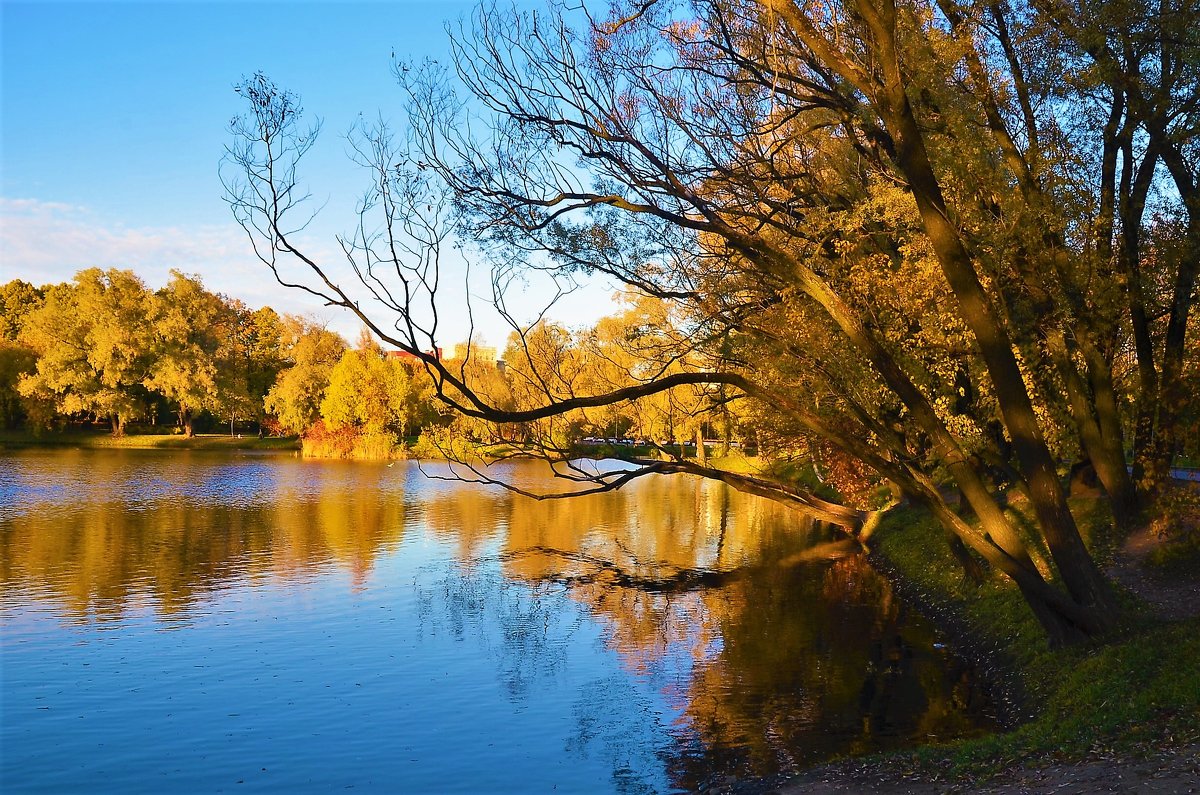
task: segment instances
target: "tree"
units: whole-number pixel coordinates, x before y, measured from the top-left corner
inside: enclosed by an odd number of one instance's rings
[[[783,0],[676,4],[650,1],[600,21],[562,8],[526,15],[484,9],[455,38],[454,75],[434,65],[396,70],[407,95],[411,132],[403,147],[384,129],[359,131],[356,150],[375,177],[359,228],[384,230],[342,241],[368,294],[397,318],[374,317],[317,262],[296,247],[287,222],[299,203],[295,169],[312,141],[296,99],[259,75],[239,87],[251,106],[229,155],[244,181],[230,184],[232,206],[278,277],[281,257],[295,257],[315,276],[304,288],[355,313],[376,335],[423,360],[443,400],[465,415],[495,422],[532,423],[694,387],[712,414],[734,398],[752,403],[777,436],[837,448],[925,505],[959,541],[1014,580],[1053,642],[1081,639],[1112,627],[1117,608],[1105,579],[1084,546],[1059,481],[1056,462],[1064,454],[1083,454],[1093,462],[1121,519],[1137,510],[1127,471],[1115,361],[1125,338],[1118,300],[1127,286],[1112,260],[1116,208],[1133,192],[1133,160],[1127,158],[1119,202],[1111,175],[1112,149],[1070,134],[1072,99],[1106,106],[1120,120],[1126,96],[1056,77],[1042,66],[1086,50],[1052,8],[851,0],[815,8]],[[497,286],[514,266],[604,273],[649,296],[675,303],[681,329],[652,365],[627,368],[623,381],[602,392],[579,392],[571,356],[529,357],[538,370],[515,410],[495,405],[459,372],[427,354],[436,331],[437,251],[453,230],[438,212],[453,203],[463,238],[480,240],[477,254],[493,263]],[[691,472],[732,482],[745,490],[811,506],[812,496],[770,478],[737,477],[685,460],[646,462],[634,472],[593,473],[575,465],[550,433],[538,448],[584,490],[610,489],[650,472]],[[1001,507],[1004,483],[1023,489],[1058,576],[1051,583]],[[944,500],[938,482],[957,486],[979,522],[972,527]],[[493,116],[484,130],[469,123],[454,81]],[[1153,139],[1147,115],[1128,121]],[[395,275],[395,290],[380,282],[384,267]]]
[[[38,354],[36,370],[20,378],[18,389],[25,398],[51,400],[60,414],[88,413],[111,420],[113,435],[123,435],[125,423],[144,411],[142,385],[148,371],[150,330],[147,321],[150,311],[151,294],[131,271],[90,269],[79,272],[71,283],[47,287],[42,305],[25,317],[20,339]]]
[[[41,305],[45,291],[17,278],[0,287],[0,338],[12,342],[17,341],[27,316]]]
[[[203,410],[218,412],[235,398],[237,385],[224,377],[236,373],[236,312],[218,296],[205,290],[199,279],[172,270],[168,284],[154,295],[151,324],[154,356],[145,385],[162,394],[177,405],[181,424],[189,437],[194,436],[194,419]]]
[[[380,346],[365,331],[357,348],[345,351],[331,371],[320,407],[321,415],[327,426],[335,430],[352,426],[368,434],[397,434],[403,437],[420,428],[432,414],[426,390],[422,389],[423,378],[399,360],[385,356]]]
[[[281,337],[284,366],[263,400],[266,412],[275,414],[285,432],[299,434],[307,430],[320,416],[320,408],[324,393],[330,379],[330,373],[346,349],[345,340],[322,326],[297,316],[284,316]]]
[[[37,359],[36,355],[31,349],[0,339],[0,427],[11,429],[17,427],[28,415],[29,403],[28,399],[23,399],[18,389],[18,384],[21,378],[35,371]]]
[[[1193,1],[1158,4],[1137,2],[1084,3],[1077,6],[1053,0],[1036,4],[1040,22],[1062,39],[1060,65],[1068,65],[1066,79],[1079,86],[1095,107],[1090,132],[1098,158],[1095,250],[1115,267],[1120,299],[1116,302],[1129,325],[1129,346],[1134,352],[1136,419],[1133,436],[1135,454],[1133,462],[1141,499],[1152,499],[1164,484],[1174,451],[1179,417],[1186,409],[1184,379],[1187,331],[1200,267],[1200,151],[1196,150],[1200,118],[1200,61],[1189,28],[1200,9]],[[1165,171],[1168,200],[1159,199],[1161,209],[1178,222],[1165,225],[1179,229],[1177,255],[1166,257],[1146,225]],[[1162,217],[1151,222],[1161,227]]]
[[[223,346],[222,391],[222,414],[230,419],[232,433],[233,422],[238,418],[253,419],[258,425],[261,433],[266,410],[264,401],[285,365],[283,346],[284,329],[283,320],[270,306],[251,311],[241,300],[225,298],[232,313],[232,333]]]
[[[25,418],[31,406],[27,399],[23,399],[18,389],[18,383],[21,377],[32,372],[36,366],[36,352],[18,341],[28,315],[37,309],[42,303],[45,292],[21,280],[13,280],[0,287],[0,426],[13,429]]]

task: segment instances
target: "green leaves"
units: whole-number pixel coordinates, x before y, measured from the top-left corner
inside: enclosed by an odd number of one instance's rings
[[[276,415],[283,430],[290,433],[303,433],[319,418],[321,402],[333,368],[346,348],[345,342],[336,334],[298,317],[285,317],[281,323],[281,352],[284,362],[292,365],[282,370],[265,396],[264,404],[267,411]]]
[[[78,273],[73,282],[48,288],[43,305],[26,317],[20,338],[40,356],[35,371],[21,378],[18,388],[24,397],[52,400],[59,413],[70,414],[84,412],[114,419],[114,430],[119,433],[123,424],[144,409],[135,389],[145,381],[149,363],[150,315],[150,294],[139,278],[130,271],[90,269]]]

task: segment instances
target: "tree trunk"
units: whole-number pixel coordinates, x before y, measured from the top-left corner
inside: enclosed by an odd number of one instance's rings
[[[707,466],[707,453],[702,426],[698,424],[696,428],[695,436],[696,446],[696,458],[698,463],[702,466]]]
[[[1119,526],[1129,528],[1136,524],[1141,512],[1141,502],[1129,468],[1125,450],[1125,438],[1120,415],[1119,403],[1113,383],[1111,364],[1103,360],[1099,351],[1091,347],[1085,354],[1089,360],[1089,380],[1092,386],[1093,402],[1101,435],[1101,461],[1092,460],[1109,499],[1114,515]]]
[[[1091,462],[1106,493],[1118,526],[1131,529],[1138,515],[1138,498],[1127,468],[1115,397],[1111,392],[1111,380],[1108,365],[1089,343],[1083,345],[1092,387],[1090,391],[1077,370],[1067,346],[1065,334],[1058,328],[1052,328],[1045,335],[1047,346],[1058,365],[1058,371],[1063,380],[1068,405],[1084,455]]]
[[[940,186],[932,168],[916,118],[906,96],[898,65],[893,61],[883,66],[889,80],[883,112],[895,140],[898,166],[907,179],[926,232],[959,307],[960,315],[970,328],[984,360],[1020,469],[1028,487],[1038,523],[1071,596],[1080,606],[1094,606],[1110,617],[1116,617],[1116,603],[1106,581],[1085,547],[1065,499],[1052,458],[1041,431],[1008,335],[992,308],[975,271],[974,265],[949,217]]]
[[[758,396],[787,411],[806,428],[872,467],[914,500],[928,507],[947,533],[957,538],[962,548],[951,542],[951,547],[968,577],[983,573],[971,571],[976,563],[964,549],[973,549],[988,564],[1004,573],[1016,583],[1052,645],[1061,645],[1085,639],[1107,627],[1112,617],[1108,611],[1082,606],[1046,582],[1030,559],[1024,544],[1014,531],[1008,519],[982,487],[980,478],[968,469],[969,463],[961,455],[948,465],[957,475],[965,497],[971,499],[981,525],[977,532],[948,506],[939,491],[927,477],[895,460],[881,457],[859,438],[837,432],[783,396],[762,392]],[[879,516],[878,511],[863,517],[857,535],[864,545],[875,529]],[[744,388],[753,394],[753,387],[747,384]]]
[[[731,441],[732,425],[727,403],[723,400],[721,404],[721,411],[722,429],[720,455],[726,457],[730,455],[731,451]],[[723,390],[722,397],[725,397]]]
[[[1044,631],[1052,648],[1084,641],[1111,625],[1115,613],[1105,608],[1080,605],[1044,581],[1036,570],[1030,571],[1005,554],[999,547],[987,542],[987,536],[980,537],[935,494],[919,493],[916,497],[930,509],[946,531],[955,535],[977,552],[991,565],[1003,572],[1015,581],[1023,597]]]
[[[982,585],[986,577],[986,569],[977,558],[973,557],[966,545],[953,531],[944,528],[944,534],[952,554],[963,570],[964,581],[976,586]]]
[[[796,5],[784,2],[770,3],[821,59],[858,87],[875,107],[892,142],[891,154],[915,201],[925,232],[958,305],[959,314],[975,337],[990,378],[1043,534],[1075,605],[1065,604],[1061,607],[1076,614],[1089,633],[1101,631],[1114,623],[1117,605],[1107,583],[1084,546],[1065,499],[1050,452],[1042,434],[1008,335],[981,285],[972,260],[950,218],[940,186],[928,156],[920,128],[906,92],[906,80],[896,45],[896,7],[888,3],[879,8],[864,0],[854,4],[872,35],[870,44],[875,60],[874,74],[862,70],[819,34]],[[955,445],[939,452],[970,498],[969,486],[953,472],[955,464],[969,479],[978,480]],[[1025,564],[1013,563],[1011,577],[1038,588]],[[973,498],[972,506],[983,516]],[[1052,587],[1046,598],[1054,598]]]
[[[195,436],[194,429],[194,419],[191,410],[181,410],[181,419],[183,423],[186,438],[192,438]]]
[[[1190,214],[1185,252],[1176,275],[1164,344],[1159,385],[1158,412],[1153,448],[1155,483],[1160,487],[1168,482],[1175,452],[1178,430],[1178,421],[1188,397],[1183,379],[1186,334],[1200,263],[1200,192],[1193,196],[1185,198]]]
[[[118,414],[113,414],[111,417],[112,437],[120,437],[124,436],[125,420]]]

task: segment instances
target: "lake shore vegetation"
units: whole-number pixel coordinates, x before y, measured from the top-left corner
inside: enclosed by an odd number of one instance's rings
[[[296,437],[270,436],[259,438],[254,434],[196,434],[190,437],[182,433],[142,433],[138,428],[118,437],[105,430],[95,429],[32,432],[27,430],[0,430],[0,450],[15,450],[33,448],[133,449],[150,450],[232,450],[299,451],[301,442]]]
[[[0,287],[4,310],[0,341],[0,422],[9,445],[63,445],[177,448],[248,444],[203,441],[184,443],[204,430],[211,436],[227,427],[229,438],[303,437],[304,448],[315,455],[388,458],[405,437],[417,437],[424,427],[438,420],[430,391],[411,363],[389,356],[367,335],[352,349],[341,337],[307,318],[280,315],[268,306],[254,311],[239,302],[207,291],[198,278],[174,272],[166,288],[151,291],[132,271],[88,269],[79,272],[72,282],[38,287],[16,280]],[[90,432],[102,426],[110,428],[108,441]],[[278,440],[262,447],[280,447]]]

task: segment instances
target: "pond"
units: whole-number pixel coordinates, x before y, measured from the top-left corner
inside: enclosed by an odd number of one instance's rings
[[[641,479],[622,491],[565,501],[533,501],[494,487],[428,478],[416,463],[315,462],[288,456],[194,452],[33,450],[0,455],[0,618],[3,622],[0,789],[13,792],[322,791],[348,789],[417,792],[688,792],[716,782],[796,771],[833,757],[977,734],[993,727],[990,709],[971,668],[835,533],[788,508],[697,479],[656,476]],[[541,464],[510,464],[501,474],[534,489],[551,483]]]

